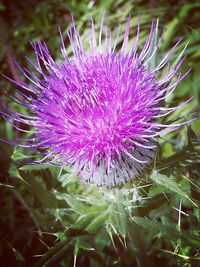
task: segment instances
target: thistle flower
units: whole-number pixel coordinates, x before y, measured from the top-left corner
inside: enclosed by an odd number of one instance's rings
[[[63,60],[57,64],[52,58],[45,43],[40,41],[32,45],[36,56],[37,64],[27,59],[39,74],[39,77],[24,68],[19,67],[24,75],[31,82],[20,84],[12,80],[13,83],[26,90],[27,94],[17,89],[15,101],[22,105],[32,112],[31,117],[12,110],[3,104],[7,111],[0,114],[19,131],[26,132],[24,128],[19,126],[24,124],[33,127],[35,131],[32,138],[27,138],[25,144],[19,142],[18,145],[42,150],[44,156],[39,163],[68,164],[77,168],[80,176],[87,181],[92,181],[95,185],[111,187],[122,184],[134,178],[139,177],[151,163],[154,157],[158,137],[162,134],[176,129],[185,122],[174,124],[160,124],[158,119],[176,110],[186,103],[187,101],[176,107],[166,108],[162,106],[163,102],[175,89],[177,85],[187,73],[183,75],[177,73],[184,59],[183,57],[174,67],[170,68],[169,62],[174,50],[179,45],[180,39],[154,68],[150,67],[162,40],[162,35],[155,44],[157,33],[158,25],[152,22],[149,35],[144,44],[143,48],[138,53],[138,43],[140,28],[140,23],[138,18],[137,34],[130,48],[129,43],[130,20],[129,16],[122,44],[120,50],[116,49],[120,32],[120,26],[116,35],[113,39],[112,32],[104,26],[104,17],[102,20],[98,37],[95,31],[93,20],[91,20],[91,33],[88,39],[91,48],[87,50],[83,47],[87,41],[83,42],[75,26],[73,19],[68,34],[73,56],[69,57],[66,52],[63,38],[60,31]],[[166,72],[161,71],[166,66]],[[13,121],[19,123],[14,125]]]

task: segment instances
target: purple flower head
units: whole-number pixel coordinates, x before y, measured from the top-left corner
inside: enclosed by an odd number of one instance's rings
[[[19,127],[19,123],[34,127],[35,131],[32,138],[27,138],[26,144],[18,144],[22,146],[39,148],[45,155],[40,162],[49,162],[63,165],[68,164],[77,168],[79,173],[82,178],[99,186],[104,185],[108,187],[119,185],[139,176],[151,163],[155,153],[156,141],[160,134],[175,130],[185,122],[174,124],[160,124],[158,119],[176,110],[186,102],[178,106],[170,108],[164,108],[162,104],[166,97],[174,91],[177,85],[187,73],[183,75],[176,74],[184,59],[183,57],[174,67],[170,67],[169,62],[174,50],[178,45],[180,40],[171,48],[164,58],[160,60],[156,66],[151,67],[163,36],[155,43],[157,35],[157,24],[152,23],[149,35],[144,44],[142,50],[138,51],[138,43],[140,28],[140,23],[138,18],[137,34],[131,45],[129,41],[130,17],[128,21],[120,50],[116,48],[120,31],[118,27],[117,35],[113,38],[111,31],[106,28],[102,19],[100,30],[97,37],[93,21],[91,21],[91,32],[88,39],[90,46],[89,51],[84,48],[87,41],[82,42],[81,38],[75,26],[73,19],[68,34],[73,56],[69,58],[66,52],[63,38],[61,33],[61,48],[63,60],[57,64],[52,58],[45,43],[40,41],[32,45],[35,52],[37,63],[28,60],[39,74],[38,76],[26,69],[21,69],[24,75],[31,83],[22,84],[12,81],[27,91],[26,95],[19,90],[20,99],[16,96],[15,100],[32,112],[32,116],[23,115],[6,107],[7,112],[1,112],[2,116],[9,122],[16,121],[18,126],[12,125],[19,130],[27,131]],[[166,67],[165,73],[161,70]]]

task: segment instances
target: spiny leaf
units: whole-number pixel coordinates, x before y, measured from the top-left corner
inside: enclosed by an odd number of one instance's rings
[[[80,236],[88,234],[86,232],[82,230],[69,228],[65,233],[65,239],[63,236],[63,240],[58,242],[47,251],[36,264],[35,267],[50,266],[55,262],[56,262],[61,259],[66,252],[66,249],[73,244],[74,240],[73,238],[77,236]]]
[[[85,214],[80,215],[77,220],[73,225],[73,229],[74,228],[84,229],[86,227],[94,220],[102,213],[102,210],[94,212],[89,212]]]
[[[84,214],[88,212],[88,208],[89,206],[80,201],[77,196],[71,195],[66,193],[62,193],[55,190],[53,192],[57,199],[66,201],[67,203],[73,210],[74,211],[79,214]]]
[[[37,267],[43,267],[41,266],[46,267],[51,266],[55,263],[59,262],[60,260],[61,259],[62,259],[65,254],[66,256],[67,249],[71,244],[70,240],[69,242],[68,240],[66,244],[63,243],[61,248],[57,251],[53,251],[55,252],[53,254],[51,250],[51,254],[49,253],[50,251],[49,249],[48,253],[43,256],[39,262],[38,260],[38,263],[34,266]]]
[[[116,202],[113,203],[110,207],[111,212],[110,210],[109,222],[114,225],[115,228],[124,238],[127,234],[127,215],[125,209],[125,207],[123,203],[124,199],[122,192],[119,190],[117,190],[116,193]]]
[[[150,177],[153,181],[162,186],[163,186],[171,191],[175,192],[176,193],[190,201],[195,207],[198,207],[196,203],[188,196],[188,194],[180,189],[178,184],[173,180],[167,176],[161,174],[156,171],[153,171],[151,177]]]
[[[65,186],[75,183],[77,181],[77,177],[75,173],[69,173],[62,175],[58,176],[58,179],[61,183],[63,187],[67,187]]]
[[[20,174],[21,179],[26,182],[26,183],[34,194],[35,194],[36,197],[44,207],[53,208],[57,208],[57,204],[55,196],[48,190],[47,191],[43,183],[38,179],[37,179],[38,177],[33,174],[33,172],[30,173],[26,173]]]
[[[10,164],[9,173],[11,177],[15,177],[20,179],[22,181],[28,185],[30,184],[20,175],[20,174],[18,170],[16,165],[14,164]]]
[[[21,167],[20,166],[20,170],[25,171],[38,171],[47,169],[52,168],[52,165],[48,164],[33,164],[31,165],[25,165]]]
[[[107,210],[103,212],[98,215],[86,228],[87,231],[91,233],[96,233],[99,229],[104,227],[105,226],[105,222],[106,222],[109,216],[109,211]]]
[[[23,154],[22,149],[21,149],[17,147],[18,148],[15,148],[11,157],[12,160],[14,161],[23,160],[29,157],[27,155]]]
[[[192,235],[188,233],[181,233],[177,230],[176,229],[148,219],[146,219],[139,217],[133,216],[132,219],[133,221],[142,227],[147,229],[150,230],[154,231],[158,233],[160,232],[164,235],[170,240],[177,242],[178,239],[181,239],[184,243],[193,247],[197,247],[198,249],[200,242],[200,238],[196,236]]]

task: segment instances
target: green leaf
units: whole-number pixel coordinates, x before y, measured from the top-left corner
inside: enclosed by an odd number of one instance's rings
[[[110,208],[110,212],[109,221],[111,225],[113,225],[116,230],[124,237],[127,235],[127,214],[125,210],[125,207],[123,203],[124,199],[122,192],[120,190],[116,190],[116,202],[113,203]]]
[[[195,3],[191,4],[185,3],[187,4],[182,5],[180,10],[179,11],[179,12],[168,24],[166,28],[167,28],[164,38],[162,46],[164,50],[167,49],[171,41],[174,37],[177,30],[180,25],[182,26],[184,20],[185,20],[189,13],[190,9],[200,7],[200,5],[199,3]]]
[[[61,183],[63,187],[67,187],[65,186],[75,183],[77,180],[77,175],[74,173],[66,173],[66,174],[58,176],[58,179]]]
[[[21,167],[20,166],[20,170],[25,171],[38,171],[47,169],[52,168],[52,165],[48,164],[33,164],[31,165],[25,165]]]
[[[22,160],[28,158],[28,156],[23,154],[23,150],[21,148],[17,147],[16,147],[13,152],[13,153],[11,157],[12,160],[15,161]]]
[[[87,231],[91,233],[96,233],[99,229],[104,227],[107,220],[109,216],[109,211],[107,210],[103,212],[98,215],[86,228]]]
[[[190,234],[186,232],[185,233],[181,232],[181,233],[177,230],[173,228],[166,225],[161,224],[161,223],[144,218],[133,216],[131,219],[140,226],[149,230],[151,230],[154,232],[156,232],[156,234],[161,233],[166,236],[168,240],[175,241],[176,243],[179,238],[184,242],[184,243],[193,247],[195,247],[199,248],[200,240],[200,238],[196,236]]]
[[[67,203],[73,210],[74,211],[79,214],[84,214],[88,212],[88,205],[83,204],[83,201],[82,203],[78,196],[72,195],[66,193],[62,193],[55,190],[54,191],[54,195],[55,195],[57,199],[66,201]]]
[[[11,163],[9,169],[9,173],[11,177],[15,177],[19,179],[28,185],[30,184],[20,175],[20,174],[18,170],[16,165]]]
[[[96,217],[100,215],[101,211],[97,212],[92,212],[80,215],[77,220],[73,225],[73,228],[78,228],[83,229],[89,225]]]
[[[43,182],[39,177],[33,174],[33,172],[29,173],[26,173],[20,174],[21,179],[26,182],[26,183],[39,201],[40,201],[43,206],[49,208],[57,208],[57,202],[55,197],[52,192],[51,193],[48,189],[47,191],[45,185]],[[17,172],[19,173],[18,170]]]
[[[161,174],[156,171],[153,171],[151,177],[150,177],[153,181],[162,186],[168,189],[169,190],[174,192],[178,194],[182,197],[186,198],[188,200],[196,207],[198,207],[196,203],[188,196],[188,194],[180,189],[178,184],[173,180],[169,177]]]
[[[7,122],[5,124],[5,128],[7,140],[12,141],[14,138],[13,128],[11,124]]]

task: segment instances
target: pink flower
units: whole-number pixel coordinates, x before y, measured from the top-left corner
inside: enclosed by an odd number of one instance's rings
[[[56,63],[51,56],[45,43],[40,41],[32,45],[37,59],[37,65],[27,59],[34,66],[36,71],[40,74],[40,78],[26,69],[22,69],[23,74],[32,83],[22,84],[14,83],[25,89],[28,93],[17,92],[23,97],[25,101],[17,100],[22,105],[32,112],[34,116],[25,116],[7,108],[7,112],[0,112],[7,121],[13,120],[36,128],[32,138],[27,139],[26,145],[18,144],[23,146],[40,148],[44,150],[45,155],[40,162],[47,162],[64,165],[69,164],[78,168],[78,172],[82,178],[93,183],[98,186],[104,185],[110,187],[122,184],[132,179],[140,176],[153,160],[155,152],[157,139],[162,133],[174,130],[186,122],[162,125],[158,119],[178,109],[180,105],[173,108],[163,108],[163,100],[174,91],[177,85],[185,75],[176,74],[183,61],[184,57],[171,69],[169,62],[174,50],[178,46],[180,39],[155,67],[151,67],[161,41],[162,37],[155,43],[155,38],[157,30],[157,25],[152,23],[149,35],[140,54],[138,50],[138,42],[140,27],[140,23],[138,22],[137,34],[130,48],[128,46],[130,19],[129,17],[121,48],[118,52],[116,46],[118,41],[119,31],[116,37],[112,39],[112,33],[104,26],[103,17],[97,39],[92,20],[91,25],[91,33],[89,37],[90,51],[85,51],[83,42],[75,27],[73,19],[68,34],[73,55],[70,59],[65,52],[64,41],[61,34],[61,50],[64,58],[62,62]],[[166,73],[161,76],[161,70],[167,65]],[[18,130],[25,131],[18,126]]]

